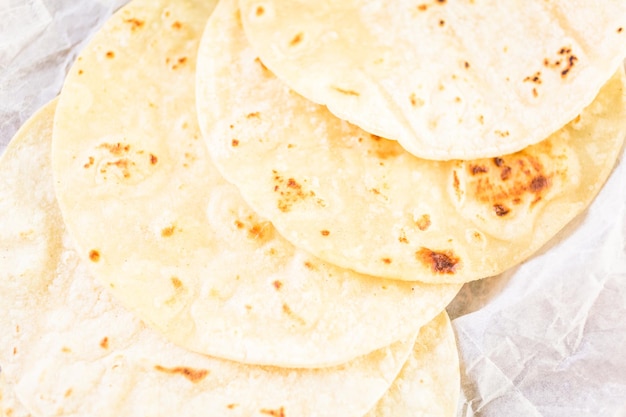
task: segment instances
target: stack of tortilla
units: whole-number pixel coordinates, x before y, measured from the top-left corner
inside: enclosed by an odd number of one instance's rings
[[[248,1],[134,0],[110,19],[76,60],[58,97],[21,128],[0,161],[0,410],[7,415],[58,416],[379,416],[456,416],[460,367],[454,337],[445,309],[463,283],[496,274],[528,258],[588,205],[609,175],[623,145],[626,128],[625,74],[620,66],[626,52],[618,1],[592,13],[592,2],[534,4],[489,54],[480,52],[512,10],[493,1],[471,2],[475,11],[441,1],[416,5],[402,2],[386,9],[383,2]],[[582,13],[602,25],[581,25]],[[525,71],[544,65],[528,79],[520,80]],[[484,29],[485,15],[500,22]],[[525,66],[514,66],[523,49]],[[564,50],[548,57],[555,44]]]

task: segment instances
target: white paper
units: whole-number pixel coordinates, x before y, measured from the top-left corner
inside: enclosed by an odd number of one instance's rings
[[[626,163],[621,162],[592,206],[568,226],[539,253],[523,264],[499,276],[467,284],[448,309],[453,319],[462,364],[462,395],[458,416],[507,417],[549,416],[554,417],[626,417]],[[125,0],[0,0],[0,152],[15,132],[34,111],[58,94],[67,70],[86,41]]]

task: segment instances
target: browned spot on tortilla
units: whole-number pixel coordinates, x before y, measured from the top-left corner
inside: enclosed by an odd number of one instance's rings
[[[421,4],[417,6],[417,9],[420,11],[426,11],[428,8],[429,7],[425,4]]]
[[[94,249],[89,252],[89,259],[93,262],[99,262],[101,256],[98,250],[97,250]]]
[[[330,87],[342,94],[352,96],[360,96],[360,93],[353,90],[344,89],[339,87],[333,86]]]
[[[423,247],[416,252],[416,258],[426,266],[430,268],[433,273],[440,274],[454,274],[460,265],[460,259],[451,250],[439,251],[434,251],[427,248]]]
[[[71,349],[67,347],[62,347],[61,351],[64,353],[71,353]]]
[[[280,408],[276,410],[268,409],[261,409],[260,412],[267,415],[274,417],[286,417],[284,407],[280,407]]]
[[[134,18],[128,18],[130,19],[125,19],[124,22],[130,24],[131,26],[131,31],[135,31],[143,27],[145,22],[141,20]]]
[[[262,239],[265,237],[264,233],[265,225],[259,224],[254,224],[253,226],[248,229],[248,235],[247,235],[249,239]]]
[[[416,222],[416,224],[419,230],[424,231],[428,229],[431,225],[432,224],[431,222],[430,215],[426,214],[423,214]]]
[[[462,194],[462,192],[460,188],[460,181],[459,179],[456,171],[453,171],[453,187],[457,198],[460,199]]]
[[[541,73],[541,71],[537,71],[537,72],[530,76],[525,77],[523,81],[524,82],[530,82],[536,84],[542,84]]]
[[[439,20],[439,26],[442,27],[445,25],[445,21],[443,20]]]
[[[464,63],[464,67],[467,69],[471,68],[470,67],[470,63],[466,61]]]
[[[302,41],[303,37],[303,33],[301,32],[297,34],[296,34],[289,43],[289,46],[292,47],[297,46]]]
[[[274,169],[273,171],[274,192],[278,194],[277,206],[280,211],[285,212],[289,212],[294,204],[315,196],[315,192],[305,190],[303,186],[294,178],[285,178],[279,174]]]
[[[167,368],[159,365],[155,365],[155,369],[158,371],[171,374],[178,374],[186,378],[193,383],[197,383],[201,381],[207,377],[210,371],[203,369],[198,369],[198,370],[186,367],[181,367]]]
[[[304,264],[305,267],[310,270],[317,270],[317,269],[314,264],[310,261],[305,261]]]
[[[260,117],[260,113],[258,112],[252,112],[254,113],[250,113],[246,115],[246,118],[250,119],[251,118],[258,118]]]
[[[88,161],[85,165],[84,163],[84,168],[87,169],[94,165],[95,160],[94,157],[90,156],[88,159]]]
[[[71,396],[73,391],[71,388],[67,390],[66,391],[64,395],[65,398],[67,398]]]
[[[282,288],[283,284],[281,281],[277,280],[275,280],[272,284],[276,290],[280,290]]]
[[[176,225],[172,225],[163,229],[162,228],[161,235],[163,237],[171,237],[174,233],[176,229]]]
[[[108,337],[104,337],[100,342],[100,347],[104,349],[108,349],[109,345],[109,341]]]
[[[188,60],[187,57],[180,57],[179,59],[178,57],[177,63],[172,66],[173,71],[174,70],[177,70],[180,66],[184,65],[187,61]]]
[[[106,58],[111,59],[113,59],[115,57],[115,53],[113,51],[110,51],[106,52]]]
[[[16,355],[17,353],[17,347],[13,347],[13,355]]]
[[[493,206],[495,214],[500,217],[507,215],[510,211],[510,209],[505,206],[501,204],[496,204]]]
[[[258,6],[255,11],[255,13],[257,17],[261,17],[265,12],[265,10],[263,6]]]
[[[325,237],[330,235],[330,231],[326,230],[321,230],[320,232],[322,236],[326,236]]]
[[[81,75],[85,72],[81,69],[79,69],[77,73],[79,74],[77,75]]]
[[[266,76],[268,76],[272,75],[271,71],[265,66],[259,57],[256,57],[254,61],[260,66]]]
[[[548,68],[555,69],[560,71],[561,78],[565,78],[574,66],[578,60],[577,56],[572,53],[572,48],[568,46],[563,46],[557,53],[558,57],[556,59],[544,58],[543,65]]]
[[[238,220],[235,220],[234,225],[235,223],[235,226],[239,229],[241,229],[245,227],[245,224],[242,222]]]
[[[232,410],[233,409],[238,406],[238,404],[230,403],[232,404],[229,404],[228,403],[227,408]]]
[[[401,230],[400,235],[398,238],[398,241],[401,243],[408,244],[409,242],[408,237],[407,239],[406,234],[403,230],[402,232]]]
[[[292,319],[296,321],[301,325],[304,326],[306,323],[303,318],[294,313],[289,306],[285,302],[282,306],[282,311],[288,316]]]
[[[180,290],[183,286],[183,284],[181,280],[177,277],[171,277],[171,282],[173,286],[176,290]]]
[[[98,146],[98,148],[107,149],[111,154],[116,156],[120,156],[130,150],[130,145],[126,144],[126,146],[119,142],[112,144],[108,143],[104,143]]]
[[[150,164],[152,165],[156,165],[158,162],[158,158],[154,154],[150,154]]]
[[[178,21],[176,21],[172,23],[171,27],[176,30],[178,30],[182,28],[182,23]]]
[[[412,93],[409,97],[410,102],[413,107],[420,107],[424,105],[424,99],[423,101],[420,97],[419,99],[415,93]]]
[[[469,168],[470,173],[473,175],[481,174],[484,173],[488,172],[488,168],[484,165],[470,165]]]
[[[235,139],[232,139],[231,144],[232,147],[237,147],[239,144],[240,143],[239,140]]]
[[[393,259],[385,257],[387,258],[382,258],[381,261],[386,264],[391,264]]]

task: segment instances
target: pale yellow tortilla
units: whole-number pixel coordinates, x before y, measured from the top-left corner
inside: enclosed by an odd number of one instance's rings
[[[368,132],[399,141],[406,150],[419,157],[441,160],[494,157],[515,152],[544,139],[578,115],[593,99],[601,87],[616,70],[626,55],[626,3],[621,0],[559,0],[547,2],[542,0],[411,1],[357,0],[339,1],[319,0],[240,0],[242,20],[249,39],[264,64],[293,89],[314,102],[327,105],[334,114],[359,126]]]
[[[54,198],[50,161],[50,132],[54,107],[53,103],[42,110],[18,132],[0,163],[0,290],[0,364],[3,376],[22,402],[37,416],[108,417],[155,416],[261,416],[274,415],[289,417],[312,415],[333,417],[338,415],[359,417],[365,414],[389,388],[411,352],[417,335],[336,367],[312,370],[298,370],[244,365],[191,352],[173,345],[116,302],[104,287],[90,276],[86,262],[81,260],[66,230]],[[433,326],[447,326],[440,319]]]
[[[403,150],[396,142],[374,136],[334,116],[324,107],[313,103],[295,93],[265,67],[243,34],[235,1],[223,0],[209,22],[199,51],[197,96],[200,124],[214,161],[224,176],[236,185],[252,208],[273,223],[279,232],[295,245],[331,263],[376,276],[434,283],[470,281],[496,274],[526,259],[588,205],[609,175],[624,141],[626,130],[626,99],[623,70],[618,71],[600,93],[596,100],[572,122],[545,140],[514,154],[481,160],[439,162],[420,159]]]
[[[4,376],[0,371],[0,417],[33,417],[30,413],[21,403],[16,397],[15,394],[14,387],[5,380]]]
[[[196,48],[212,7],[203,0],[175,2],[137,0],[113,17],[82,53],[65,81],[55,120],[52,162],[60,208],[83,259],[89,260],[91,271],[122,303],[171,340],[188,349],[241,362],[296,367],[326,366],[342,363],[415,334],[421,326],[436,316],[458,292],[459,285],[429,286],[388,281],[362,275],[326,263],[295,248],[278,235],[271,223],[247,207],[235,187],[225,181],[211,163],[196,122],[194,87]]]

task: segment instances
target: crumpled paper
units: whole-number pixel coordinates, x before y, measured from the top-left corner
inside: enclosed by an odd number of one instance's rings
[[[458,417],[478,416],[483,417],[626,417],[626,162],[622,160],[591,207],[571,223],[537,254],[522,264],[498,276],[467,284],[448,308],[455,329],[461,362],[462,383]],[[82,47],[111,14],[128,0],[5,0],[0,6],[0,152],[4,149],[15,132],[36,110],[59,93],[66,73]]]

